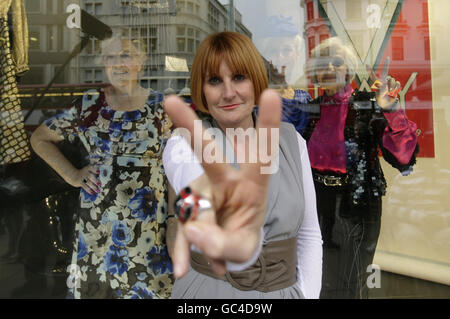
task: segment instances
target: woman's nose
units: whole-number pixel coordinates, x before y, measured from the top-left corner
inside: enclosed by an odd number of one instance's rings
[[[229,100],[234,98],[236,94],[235,88],[232,82],[230,81],[225,81],[224,84],[224,98]]]
[[[335,68],[335,67],[332,62],[333,61],[329,61],[327,67],[329,70],[334,70]]]

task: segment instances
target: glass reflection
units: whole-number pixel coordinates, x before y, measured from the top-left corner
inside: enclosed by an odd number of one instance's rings
[[[450,284],[448,276],[448,203],[445,194],[449,166],[447,140],[449,123],[448,72],[450,50],[445,37],[450,31],[446,15],[450,8],[448,1],[399,0],[282,0],[131,0],[7,0],[0,3],[0,96],[0,287],[0,297],[49,296],[65,297],[67,274],[51,277],[52,269],[58,269],[57,274],[62,274],[63,265],[69,265],[75,224],[73,217],[79,204],[78,191],[66,183],[47,164],[40,160],[29,146],[29,135],[45,120],[69,108],[73,101],[84,96],[86,91],[103,87],[110,80],[101,63],[102,44],[98,38],[89,36],[81,53],[75,52],[75,46],[86,33],[68,22],[77,22],[68,6],[73,5],[84,10],[126,38],[137,40],[147,57],[137,75],[140,86],[166,94],[179,94],[191,105],[189,71],[199,44],[209,33],[231,29],[250,36],[264,58],[271,85],[279,90],[287,100],[304,101],[308,93],[313,100],[325,95],[324,89],[308,79],[305,65],[310,59],[312,50],[329,37],[338,36],[344,43],[351,44],[358,64],[355,80],[350,84],[370,93],[370,79],[364,64],[369,64],[379,75],[387,56],[391,57],[390,72],[403,86],[399,94],[400,104],[410,120],[416,123],[420,150],[413,174],[406,178],[384,160],[380,160],[389,188],[383,204],[383,216],[375,261],[385,270]],[[301,114],[293,123],[301,134],[306,134],[308,122],[320,119],[320,104],[301,103],[293,101],[288,111]],[[64,141],[57,146],[79,169],[87,164],[83,145],[76,137],[73,142]],[[340,245],[337,235],[333,229],[331,245]],[[339,59],[332,58],[330,68],[340,66]],[[332,260],[329,268],[346,268]],[[423,290],[412,288],[410,295],[420,295]],[[45,88],[57,73],[53,84],[46,93]],[[74,55],[67,66],[62,66],[73,51]],[[343,222],[336,215],[331,225]],[[373,105],[365,100],[359,106]],[[375,295],[385,297],[383,289]],[[114,74],[118,82],[123,74]],[[26,281],[35,283],[23,287]],[[323,70],[326,63],[319,63]]]

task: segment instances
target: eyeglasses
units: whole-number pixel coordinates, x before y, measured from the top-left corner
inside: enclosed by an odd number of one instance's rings
[[[341,57],[337,56],[332,56],[334,57],[323,57],[317,58],[316,67],[321,69],[328,68],[330,62],[336,68],[338,68],[345,64],[345,60]]]

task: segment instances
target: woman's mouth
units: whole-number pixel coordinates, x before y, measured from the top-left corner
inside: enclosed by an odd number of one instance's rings
[[[112,73],[115,75],[124,75],[128,73],[129,72],[123,71],[116,71]]]
[[[222,109],[229,110],[234,109],[241,104],[232,104],[230,105],[226,105],[219,107]]]
[[[334,75],[326,75],[322,77],[323,82],[324,81],[328,81],[327,82],[331,81],[335,82],[336,80],[336,76]]]

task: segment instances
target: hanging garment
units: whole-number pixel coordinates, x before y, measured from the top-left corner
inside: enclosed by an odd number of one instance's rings
[[[0,4],[0,165],[12,163],[17,163],[29,160],[31,154],[30,152],[28,138],[25,131],[22,110],[18,94],[16,76],[28,70],[27,61],[27,42],[28,36],[26,18],[22,0],[10,0]],[[13,27],[14,37],[13,50],[11,50],[8,22],[8,10],[11,9],[13,21]]]

